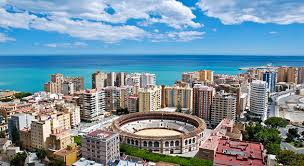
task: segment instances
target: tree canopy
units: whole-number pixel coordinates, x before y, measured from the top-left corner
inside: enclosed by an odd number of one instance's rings
[[[26,157],[27,159],[27,154],[24,152],[20,153],[17,153],[15,157],[10,161],[10,165],[13,166],[23,166],[25,163]]]
[[[284,165],[285,166],[303,166],[304,164],[304,154],[298,154],[292,151],[287,150],[283,150],[279,152],[276,157],[278,162]]]
[[[36,151],[37,157],[38,159],[42,161],[43,160],[44,160],[47,155],[47,152],[43,149],[39,149]]]
[[[267,150],[267,153],[270,154],[277,154],[280,146],[281,140],[281,138],[277,129],[273,128],[268,128],[263,126],[259,123],[253,123],[255,124],[250,124],[246,126],[246,131],[242,134],[244,134],[244,140],[251,141],[260,142],[264,145]]]
[[[74,142],[79,146],[81,146],[81,136],[74,136]]]
[[[26,92],[18,92],[20,93],[16,93],[14,94],[15,98],[20,99],[21,99],[28,96],[32,95],[32,93]]]
[[[150,152],[146,150],[137,148],[136,147],[132,147],[125,144],[122,144],[120,147],[120,151],[128,155],[139,157],[144,159],[145,160],[156,162],[160,161],[178,164],[184,166],[210,166],[212,165],[212,161],[208,160],[205,160],[194,157],[190,158],[189,157],[171,156],[155,153]]]
[[[272,118],[268,118],[265,122],[266,125],[272,127],[272,128],[285,127],[288,125],[288,121],[286,119],[279,117],[270,117]]]

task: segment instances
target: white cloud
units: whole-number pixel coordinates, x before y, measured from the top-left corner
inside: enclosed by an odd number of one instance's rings
[[[274,34],[278,34],[278,32],[274,31],[270,31],[269,34],[276,35]]]
[[[179,28],[184,26],[195,27],[200,27],[200,24],[193,21],[196,17],[192,12],[190,8],[184,5],[180,2],[175,0],[108,0],[63,0],[65,1],[59,0],[48,1],[36,0],[11,0],[8,2],[12,5],[23,8],[23,9],[40,13],[58,14],[63,15],[67,17],[75,17],[85,19],[89,19],[93,20],[106,22],[111,23],[126,23],[130,19],[142,19],[150,23],[164,23],[172,27]],[[111,14],[105,11],[110,8],[115,12]],[[150,15],[160,16],[156,18]]]
[[[15,41],[15,39],[11,37],[8,37],[6,34],[0,33],[0,43],[3,43],[11,41]]]
[[[194,29],[204,26],[201,24],[193,21],[196,17],[192,12],[190,8],[175,0],[124,0],[120,1],[114,0],[55,0],[7,0],[7,2],[0,0],[0,27],[5,28],[11,28],[34,29],[45,31],[56,32],[87,40],[98,40],[110,43],[114,43],[123,40],[140,40],[149,37],[152,32],[146,31],[141,28],[142,24],[148,26],[157,23],[161,23],[180,31],[187,28]],[[12,7],[19,12],[9,12],[5,9],[4,4],[13,6]],[[128,24],[128,20],[134,20],[138,24],[132,25]],[[113,12],[108,12],[109,9]]]
[[[304,23],[304,0],[250,0],[246,1],[242,0],[201,0],[197,3],[200,8],[207,16],[217,18],[221,20],[223,24],[239,24],[243,22],[271,23],[281,24]]]
[[[195,40],[202,39],[205,32],[193,31],[182,31],[178,32],[170,32],[163,34],[153,34],[149,37],[151,37],[153,42],[173,41],[184,42]]]
[[[81,42],[74,42],[72,43],[50,43],[44,44],[44,46],[54,48],[83,48],[88,46],[87,43]]]
[[[29,24],[32,20],[36,18],[37,17],[33,15],[29,15],[27,12],[23,13],[16,13],[12,14],[6,11],[5,9],[1,8],[0,9],[0,27],[7,28],[18,28],[29,29]]]

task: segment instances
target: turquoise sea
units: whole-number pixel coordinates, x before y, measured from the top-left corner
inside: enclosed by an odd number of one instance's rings
[[[43,90],[43,84],[49,80],[50,73],[62,73],[68,76],[81,76],[85,77],[85,84],[86,88],[91,88],[91,74],[95,71],[99,70],[107,72],[112,71],[116,72],[120,71],[127,72],[149,72],[157,74],[157,83],[160,84],[172,85],[176,80],[181,79],[181,72],[194,71],[202,69],[210,69],[215,71],[215,73],[234,74],[240,73],[239,68],[244,67],[266,65],[270,63],[274,65],[304,66],[304,56],[239,56],[217,55],[148,55],[96,55],[62,56],[42,56],[0,56],[0,89],[6,89],[33,92]]]

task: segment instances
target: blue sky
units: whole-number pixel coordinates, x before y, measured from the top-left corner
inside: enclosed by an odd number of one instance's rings
[[[296,0],[252,0],[248,1],[240,0],[127,0],[18,0],[0,0],[0,55],[24,55],[41,54],[46,55],[63,54],[182,54],[265,55],[304,55],[304,1]]]

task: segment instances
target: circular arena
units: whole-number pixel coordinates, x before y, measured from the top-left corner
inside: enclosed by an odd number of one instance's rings
[[[157,111],[153,112],[145,112],[134,113],[122,116],[113,122],[112,127],[114,131],[120,133],[120,142],[128,145],[137,147],[145,149],[153,152],[167,154],[181,154],[197,150],[200,142],[203,136],[203,132],[206,126],[203,120],[197,117],[190,115],[181,113],[171,112],[160,112]]]

